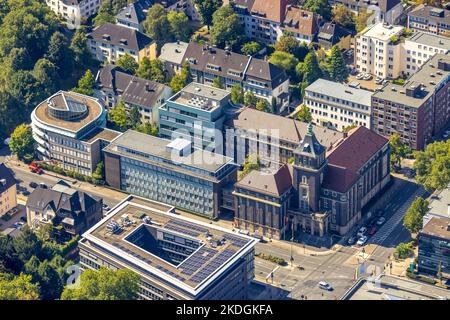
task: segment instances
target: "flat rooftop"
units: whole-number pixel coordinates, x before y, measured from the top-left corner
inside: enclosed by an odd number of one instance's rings
[[[182,171],[190,175],[194,173],[197,175],[202,173],[191,169],[199,169],[210,173],[214,173],[225,166],[233,163],[233,159],[222,155],[194,148],[190,155],[184,156],[179,156],[169,151],[166,147],[172,141],[131,130],[128,130],[116,139],[108,146],[104,150],[111,153],[122,155],[125,157],[132,158],[145,162],[152,162],[156,163],[160,166],[165,166],[173,170]],[[127,150],[133,150],[129,153]]]
[[[116,131],[105,128],[96,128],[84,136],[83,136],[82,140],[86,142],[91,143],[99,139],[110,142],[116,138],[122,133],[117,131]]]
[[[424,234],[432,236],[450,240],[450,219],[443,217],[432,217],[426,224],[420,232],[420,234]]]
[[[405,40],[406,42],[409,41],[441,49],[444,49],[445,51],[446,52],[450,50],[450,38],[443,36],[436,35],[423,32],[415,32],[411,37]]]
[[[397,26],[385,25],[384,23],[380,22],[369,29],[365,32],[362,34],[367,37],[375,38],[382,41],[388,41],[392,36],[396,36],[402,33],[405,27],[401,26]]]
[[[318,79],[310,85],[304,90],[310,91],[327,96],[336,98],[362,105],[367,106],[371,106],[371,97],[373,94],[373,92],[366,90],[358,88],[351,87],[342,83],[338,83],[324,79]]]
[[[431,300],[450,299],[450,291],[427,284],[408,279],[385,275],[380,275],[378,284],[365,279],[357,283],[341,300]]]
[[[37,120],[42,123],[53,127],[62,129],[73,132],[77,132],[81,129],[101,116],[104,111],[103,107],[96,98],[72,92],[60,91],[42,102],[37,106],[33,112]],[[85,115],[77,120],[70,121],[57,118],[49,114],[50,105],[54,110],[66,110],[65,101],[67,97],[74,101],[76,101],[87,108]]]
[[[137,267],[139,272],[160,278],[193,294],[197,294],[229,268],[234,262],[252,249],[258,240],[251,237],[235,233],[223,228],[175,214],[173,207],[157,202],[134,196],[129,196],[110,211],[107,217],[83,234],[81,241],[88,245],[95,243],[95,249],[104,250],[117,256],[124,262],[132,267]],[[177,246],[175,252],[172,246]],[[119,227],[112,228],[113,224]]]
[[[199,109],[211,112],[221,106],[222,101],[230,96],[230,93],[224,90],[209,86],[192,82],[185,87],[178,93],[169,99],[169,100],[180,104]]]

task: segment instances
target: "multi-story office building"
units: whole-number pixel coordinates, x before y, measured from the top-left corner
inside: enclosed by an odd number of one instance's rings
[[[223,154],[223,125],[225,118],[224,108],[229,104],[230,97],[230,93],[224,90],[196,83],[191,83],[178,93],[169,99],[160,109],[159,133],[160,137],[168,139],[181,138],[191,141],[195,147],[201,148],[213,152],[217,152]]]
[[[91,269],[96,270],[101,267],[132,270],[140,276],[139,289],[139,298],[149,300],[244,300],[248,298],[249,282],[254,278],[254,247],[257,240],[214,225],[185,217],[174,213],[175,208],[165,204],[140,198],[135,196],[129,196],[110,211],[107,217],[83,234],[79,244],[81,270]]]
[[[289,103],[289,79],[284,70],[263,60],[212,47],[198,43],[190,42],[182,61],[189,61],[193,81],[207,85],[211,85],[216,78],[220,78],[225,90],[230,91],[234,85],[239,84],[246,92],[251,91],[259,98],[265,99],[271,104],[273,97],[281,109]]]
[[[17,192],[16,181],[10,169],[6,167],[4,163],[0,163],[0,217],[1,217],[17,206]]]
[[[148,10],[152,5],[152,0],[139,0],[135,2],[128,4],[126,7],[119,11],[117,15],[115,16],[116,20],[116,24],[134,29],[141,32],[144,32],[144,29],[141,23],[145,20]]]
[[[224,123],[225,133],[225,151],[227,156],[231,157],[239,164],[243,164],[247,156],[257,154],[262,161],[271,162],[287,163],[293,160],[294,151],[304,138],[308,129],[308,125],[303,122],[285,117],[272,114],[250,108],[246,108],[229,119]],[[320,126],[313,126],[313,130],[319,142],[328,150],[343,137],[343,133]]]
[[[414,31],[422,31],[434,34],[443,36],[450,37],[450,10],[446,9],[429,6],[425,4],[422,4],[418,6],[408,14],[408,28]]]
[[[401,47],[400,38],[404,31],[403,26],[397,26],[387,25],[383,23],[378,23],[370,28],[366,28],[363,32],[357,35],[355,41],[355,63],[356,69],[360,72],[369,73],[381,78],[397,78],[401,72],[399,60],[401,53]]]
[[[96,79],[95,95],[99,98],[108,109],[117,106],[120,100],[124,103],[125,107],[129,110],[134,107],[138,108],[141,115],[141,119],[142,123],[148,122],[156,124],[159,120],[159,107],[165,103],[168,98],[172,95],[172,90],[169,86],[153,81],[141,78],[130,74],[119,67],[112,65],[107,65],[99,70]]]
[[[144,56],[151,60],[156,58],[156,42],[143,33],[134,29],[123,26],[110,23],[106,23],[98,27],[88,34],[88,47],[94,58],[99,61],[106,61],[114,64],[120,58],[126,54],[131,55],[138,63]]]
[[[370,129],[371,121],[371,97],[373,92],[343,84],[323,79],[318,79],[306,88],[303,103],[310,109],[314,123],[340,130],[353,124],[360,126],[364,126]]]
[[[68,23],[72,25],[77,26],[84,22],[91,16],[97,13],[100,6],[100,0],[45,0],[46,4],[50,7],[53,12],[64,19]]]
[[[401,0],[379,0],[375,1],[365,0],[332,0],[329,2],[333,5],[344,5],[355,13],[366,11],[374,13],[369,21],[382,21],[391,24],[395,24],[399,22],[404,11],[403,8],[403,4]]]
[[[417,31],[415,34],[410,37],[405,39],[404,43],[402,43],[402,53],[400,59],[402,73],[408,76],[418,71],[421,67],[424,64],[436,54],[445,54],[450,51],[450,38]]]
[[[283,167],[270,176],[265,172],[253,172],[236,184],[235,193],[235,224],[242,228],[263,236],[290,239],[292,232],[300,231],[321,237],[331,232],[343,235],[349,232],[362,218],[362,208],[372,199],[380,194],[390,180],[389,157],[389,141],[383,137],[364,127],[359,127],[350,131],[347,136],[329,150],[322,145],[315,136],[312,124],[309,124],[307,133],[294,151],[294,161],[290,169]]]
[[[191,142],[181,139],[176,139],[172,141],[129,130],[116,139],[104,149],[106,181],[110,186],[127,192],[169,204],[186,211],[193,212],[213,219],[218,217],[221,211],[222,201],[222,187],[237,180],[237,168],[231,159],[219,154],[207,152],[201,149],[192,148]]]
[[[76,235],[80,235],[102,219],[103,213],[102,206],[103,202],[102,198],[98,198],[84,192],[78,191],[65,182],[61,180],[50,189],[38,187],[28,196],[26,204],[27,214],[27,223],[30,228],[37,229],[44,225],[49,225],[62,228],[56,228],[55,233],[58,232],[59,239],[67,239]]]
[[[102,159],[101,150],[111,140],[117,137],[119,133],[105,128],[106,122],[106,111],[96,98],[72,92],[59,91],[38,105],[31,113],[33,137],[37,145],[36,152],[41,160],[50,161],[67,171],[74,171],[87,176],[91,176],[97,165]]]
[[[442,217],[433,217],[426,224],[420,232],[418,238],[418,268],[419,272],[431,274],[438,277],[439,268],[442,276],[448,277],[450,274],[450,219]]]
[[[404,142],[416,150],[421,150],[432,141],[432,137],[446,126],[450,119],[450,55],[437,54],[425,64],[402,85],[389,83],[372,95],[372,130],[380,134],[388,137],[395,133],[399,134]]]

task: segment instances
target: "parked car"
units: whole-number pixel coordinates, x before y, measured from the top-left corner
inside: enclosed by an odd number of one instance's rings
[[[24,223],[25,222],[19,221],[17,222],[16,222],[13,224],[14,228],[19,229],[21,229],[23,227]]]
[[[376,78],[375,83],[378,84],[382,84],[384,80],[381,78]]]
[[[381,217],[377,220],[376,224],[380,226],[384,224],[386,220],[386,219],[385,217]]]
[[[38,187],[39,185],[35,182],[31,182],[30,181],[29,186],[34,189]]]
[[[368,234],[371,236],[373,236],[376,232],[378,229],[376,225],[374,225],[369,229]]]
[[[355,236],[351,236],[348,240],[348,242],[347,240],[348,245],[352,245],[356,242],[356,238]]]
[[[22,191],[22,194],[25,196],[29,196],[30,194],[31,193],[27,190],[23,190],[25,191]]]
[[[42,183],[39,183],[39,187],[43,188],[44,189],[48,189],[48,186],[44,183],[40,182]]]
[[[365,74],[361,73],[357,75],[356,76],[357,81],[358,80],[362,80],[364,78]]]
[[[367,242],[368,238],[367,236],[363,236],[359,238],[357,242],[358,247],[359,246],[362,246]]]
[[[357,235],[359,238],[364,236],[367,231],[367,228],[365,227],[361,227],[358,231]]]
[[[13,215],[17,213],[18,211],[18,209],[16,208],[11,209],[8,213],[9,215]]]
[[[363,78],[363,80],[367,80],[365,81],[370,80],[372,79],[372,75],[370,74],[365,74]]]
[[[318,283],[319,287],[320,288],[328,291],[332,291],[333,290],[332,286],[328,283],[324,281],[321,281]]]
[[[27,217],[26,216],[22,216],[20,219],[21,221],[26,222],[27,222]]]

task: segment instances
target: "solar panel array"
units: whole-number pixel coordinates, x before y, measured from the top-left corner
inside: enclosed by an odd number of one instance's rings
[[[246,245],[249,241],[246,239],[245,239],[231,235],[227,234],[226,233],[223,237],[223,238],[228,240],[232,242],[235,245],[241,248],[242,247]]]
[[[177,226],[189,229],[202,233],[207,233],[208,231],[208,229],[201,227],[188,223],[178,220],[173,220],[173,219],[168,222],[168,224],[178,225]]]
[[[217,251],[213,249],[202,247],[195,253],[181,264],[180,267],[183,270],[182,273],[187,275],[190,276],[194,274],[196,272],[217,253]]]
[[[180,228],[174,225],[168,224],[167,223],[164,227],[165,229],[172,230],[178,232],[182,234],[189,235],[193,237],[197,237],[201,235],[200,234],[196,232],[184,229],[185,228]]]
[[[156,265],[156,268],[173,277],[181,281],[185,281],[186,279],[184,277],[180,276],[177,274],[167,269],[162,266],[158,265],[157,267]]]
[[[190,279],[192,281],[198,283],[202,282],[202,281],[210,275],[234,255],[235,251],[235,250],[227,248],[223,251],[217,256],[215,257]]]
[[[152,263],[150,259],[144,257],[133,251],[122,245],[118,243],[114,243],[113,245],[124,251],[129,254],[140,260],[149,264],[151,264]]]

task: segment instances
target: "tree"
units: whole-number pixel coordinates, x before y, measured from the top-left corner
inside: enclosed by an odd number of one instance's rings
[[[238,84],[236,84],[232,87],[231,92],[231,100],[234,104],[239,105],[244,103],[244,91],[242,87]]]
[[[390,156],[390,162],[391,170],[397,173],[400,168],[401,170],[401,159],[404,158],[411,153],[411,148],[402,141],[400,135],[397,133],[395,133],[391,136],[390,141],[390,147],[391,151]]]
[[[298,120],[304,122],[308,123],[312,122],[312,117],[310,109],[305,105],[303,103],[297,115]]]
[[[269,113],[272,112],[271,108],[267,100],[263,99],[259,99],[259,100],[256,105],[255,108],[260,111],[269,112]]]
[[[253,41],[251,42],[247,42],[242,45],[241,49],[241,53],[245,55],[252,56],[259,52],[262,48],[260,44],[257,42]]]
[[[188,16],[183,12],[178,12],[172,11],[167,14],[167,18],[170,25],[170,32],[174,35],[176,40],[184,41],[188,41],[191,35],[191,30]]]
[[[230,49],[235,47],[241,43],[243,36],[244,32],[243,27],[240,21],[239,17],[230,6],[224,6],[217,10],[213,15],[213,23],[210,31],[211,39],[212,43],[220,48],[229,47]]]
[[[33,69],[32,74],[36,82],[36,86],[41,94],[46,95],[44,96],[49,96],[56,92],[60,78],[59,79],[58,69],[56,65],[50,61],[44,58],[38,60]]]
[[[31,257],[35,255],[39,257],[42,251],[42,242],[36,235],[28,226],[24,226],[21,233],[13,239],[13,245],[19,259],[25,264]]]
[[[39,260],[35,255],[24,265],[25,273],[32,277],[32,282],[38,284],[40,289],[40,295],[41,299],[47,300],[51,300],[58,299],[62,293],[63,287],[62,280],[58,273],[48,260],[41,262]]]
[[[311,11],[322,16],[325,20],[330,21],[332,16],[332,8],[328,0],[306,0],[303,6],[304,9]]]
[[[330,59],[328,73],[331,79],[337,82],[343,82],[347,80],[349,74],[341,49],[337,46],[333,46],[331,50],[331,57]]]
[[[32,134],[32,130],[30,126],[25,124],[22,124],[15,128],[15,129],[11,135],[9,143],[10,150],[21,160],[29,159],[33,159],[34,149],[34,142]]]
[[[128,119],[127,120],[128,124],[128,128],[134,128],[138,127],[141,123],[141,115],[138,108],[135,106],[133,106],[130,111],[128,115]]]
[[[222,5],[222,1],[220,0],[193,0],[194,6],[195,4],[202,18],[203,23],[208,26],[208,27],[212,25],[213,21],[213,15],[216,10]]]
[[[97,165],[95,170],[92,174],[92,178],[98,181],[104,181],[104,165],[103,161],[100,161]]]
[[[78,81],[78,87],[73,89],[72,90],[72,91],[86,95],[92,96],[94,93],[94,91],[95,79],[90,69],[88,69],[85,73],[83,77]]]
[[[406,213],[403,220],[403,224],[407,230],[412,233],[416,233],[422,229],[423,223],[423,218],[430,210],[429,206],[429,202],[421,197],[417,197],[414,201]]]
[[[0,235],[0,272],[16,272],[22,268],[22,263],[18,257],[16,252],[14,248],[13,239],[11,236]]]
[[[130,72],[131,74],[135,74],[139,67],[138,63],[136,61],[132,56],[127,53],[124,54],[124,55],[120,57],[117,61],[117,66],[118,66],[124,70]]]
[[[342,132],[347,133],[353,129],[357,127],[357,124],[353,123],[349,125],[348,125],[344,127],[343,126]]]
[[[22,122],[27,120],[28,112],[23,105],[18,102],[9,92],[0,90],[0,135],[7,136],[11,133],[18,124]]]
[[[355,27],[355,20],[354,13],[348,8],[345,5],[339,4],[332,9],[332,19],[335,23],[340,25],[345,28],[354,29]]]
[[[413,252],[413,248],[412,243],[399,243],[394,252],[394,256],[398,259],[405,259],[409,257]]]
[[[160,83],[164,83],[165,79],[164,65],[163,64],[161,60],[157,59],[155,59],[151,60],[146,57],[144,57],[139,64],[139,66],[136,72],[137,76],[142,78],[155,81]]]
[[[111,1],[109,0],[103,0],[101,3],[96,16],[93,20],[94,26],[97,27],[102,25],[106,23],[115,23],[115,18],[112,6],[111,5]]]
[[[442,190],[447,187],[450,182],[450,140],[444,141],[437,141],[428,145],[424,151],[418,151],[414,152],[415,161],[414,162],[414,168],[416,171],[416,181],[425,187],[427,191],[438,190]]]
[[[10,274],[0,273],[0,300],[39,300],[39,285],[31,282],[31,275],[20,274],[17,278]]]
[[[220,77],[216,77],[213,81],[212,86],[216,88],[222,89],[224,88],[223,83]]]
[[[102,268],[97,271],[91,270],[87,270],[82,273],[80,279],[80,288],[74,289],[65,288],[61,297],[62,300],[134,300],[138,298],[139,282],[139,276],[135,273],[126,269],[122,269],[115,271],[110,269]]]
[[[71,74],[73,66],[72,61],[72,52],[69,47],[69,43],[66,37],[60,32],[55,32],[50,39],[48,48],[45,57],[47,59],[57,66],[59,75],[62,77],[66,77]]]
[[[300,43],[296,38],[290,35],[282,35],[275,45],[275,50],[277,51],[281,51],[287,53],[289,53],[295,56],[296,56],[297,53],[299,49]]]
[[[309,52],[305,58],[303,65],[303,81],[309,85],[321,77],[322,73],[320,68],[316,54],[313,52]]]
[[[249,91],[245,93],[244,100],[244,105],[247,106],[256,106],[257,102],[258,102],[256,97],[253,92]]]
[[[178,92],[189,83],[192,81],[191,76],[190,69],[190,65],[188,61],[185,61],[182,66],[181,72],[173,77],[170,82],[170,86],[175,93]]]
[[[122,100],[120,100],[116,107],[109,109],[108,114],[108,120],[116,127],[121,131],[125,131],[127,128],[127,113],[125,107],[125,106]]]
[[[70,46],[71,51],[73,52],[73,56],[75,64],[80,67],[84,67],[89,65],[91,60],[91,55],[87,46],[87,37],[86,33],[82,30],[77,30],[72,38]]]
[[[367,24],[367,21],[370,16],[370,13],[366,10],[362,10],[358,12],[358,13],[355,20],[355,26],[356,30],[358,33],[362,31],[366,28]]]
[[[169,31],[171,26],[167,17],[167,14],[164,8],[161,4],[155,4],[149,8],[146,19],[143,23],[144,29],[145,27],[146,32],[152,39],[156,41],[160,44],[162,44],[171,40],[171,34]]]
[[[281,51],[275,51],[270,57],[269,62],[274,65],[286,71],[286,73],[290,74],[291,75],[295,75],[295,68],[296,66],[299,62],[297,58],[293,55],[289,53]]]
[[[146,122],[142,125],[137,127],[136,130],[142,133],[143,133],[154,136],[158,136],[158,127],[157,125],[153,125],[149,122]]]
[[[243,169],[240,175],[241,178],[246,176],[249,173],[254,170],[259,170],[261,166],[260,160],[258,156],[254,154],[249,154],[245,160],[243,165]]]

